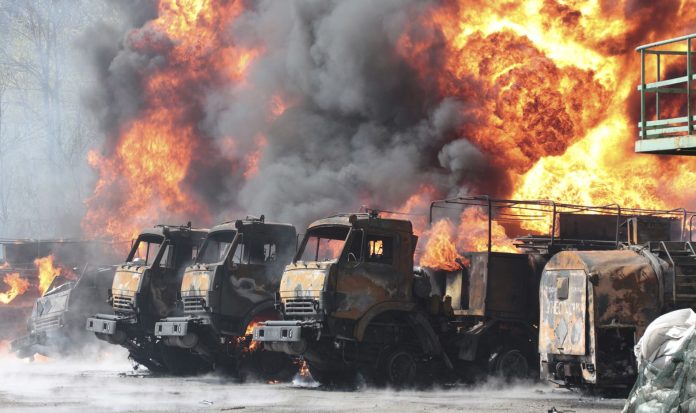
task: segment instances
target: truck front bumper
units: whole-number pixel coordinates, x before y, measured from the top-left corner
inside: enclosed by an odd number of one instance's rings
[[[184,317],[171,317],[163,319],[155,324],[155,335],[159,337],[176,336],[182,337],[188,335],[194,326],[211,326],[212,324],[211,320],[207,317],[191,316],[186,316]]]
[[[299,355],[304,354],[308,347],[307,339],[311,330],[321,330],[321,322],[313,320],[306,321],[298,320],[282,320],[280,321],[268,321],[259,326],[255,327],[253,331],[253,340],[263,343],[266,350],[281,352],[291,355]]]
[[[136,323],[135,315],[129,316],[122,316],[107,314],[98,314],[93,317],[87,318],[86,325],[86,330],[89,331],[94,332],[98,338],[109,342],[113,344],[123,344],[127,337],[125,330],[128,326]]]

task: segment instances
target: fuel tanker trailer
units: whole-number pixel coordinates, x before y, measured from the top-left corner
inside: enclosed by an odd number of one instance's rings
[[[182,315],[165,318],[155,324],[155,333],[165,345],[185,351],[196,357],[198,363],[244,377],[251,375],[266,380],[279,380],[292,378],[297,369],[289,356],[281,353],[265,351],[261,346],[251,340],[252,328],[260,321],[273,320],[281,317],[274,304],[284,267],[289,263],[295,252],[297,244],[296,230],[292,225],[266,222],[263,215],[259,218],[247,218],[218,225],[212,228],[203,244],[194,264],[186,268],[180,290],[180,304],[183,310]],[[186,372],[182,365],[173,365],[177,372]]]
[[[637,366],[633,349],[650,322],[662,314],[679,308],[693,308],[696,303],[696,254],[691,242],[678,240],[687,238],[684,233],[674,237],[674,218],[644,218],[628,220],[628,238],[619,249],[610,251],[563,251],[553,256],[546,265],[542,274],[539,293],[540,311],[539,336],[540,365],[542,378],[564,386],[592,389],[629,388],[637,377]]]
[[[184,226],[158,225],[153,228],[142,231],[135,241],[124,263],[117,267],[108,297],[113,312],[96,314],[86,320],[86,329],[94,333],[100,339],[112,344],[124,346],[129,352],[129,358],[138,365],[142,365],[154,372],[170,372],[177,366],[188,363],[187,354],[175,348],[162,345],[154,333],[155,323],[163,318],[175,315],[177,310],[177,299],[185,267],[192,263],[208,230],[192,228],[190,224]],[[210,366],[197,365],[198,369]]]

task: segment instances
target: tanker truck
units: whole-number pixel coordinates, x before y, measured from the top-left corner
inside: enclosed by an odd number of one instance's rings
[[[682,210],[683,219],[652,217],[627,219],[628,236],[617,250],[609,251],[564,251],[553,256],[544,268],[539,293],[540,317],[539,326],[539,346],[541,377],[562,386],[596,390],[629,389],[637,377],[637,367],[633,349],[650,322],[662,314],[675,309],[692,308],[696,305],[696,255],[690,239],[690,231],[685,231],[687,213]],[[675,234],[675,227],[682,229]]]
[[[567,205],[543,201],[494,200],[487,197],[467,197],[433,202],[433,206],[448,210],[454,205],[485,212],[481,224],[488,227],[486,246],[481,250],[461,253],[459,259],[447,268],[413,268],[416,239],[410,221],[380,217],[377,212],[338,215],[319,220],[310,225],[294,259],[285,269],[276,301],[284,320],[270,320],[255,328],[253,337],[268,349],[303,358],[315,380],[327,385],[344,385],[352,382],[357,372],[371,382],[405,386],[438,379],[472,379],[484,374],[495,374],[507,378],[528,377],[538,367],[539,280],[546,261],[560,250],[610,250],[618,248],[618,237],[627,231],[620,225],[623,218],[611,208]],[[514,242],[521,252],[498,252],[493,244],[491,226],[507,220],[515,224],[546,213],[550,226],[548,234],[520,236]]]
[[[167,373],[190,365],[195,371],[208,370],[212,367],[192,362],[187,352],[177,348],[162,345],[154,333],[155,323],[163,318],[175,315],[177,308],[177,296],[179,292],[184,269],[193,261],[208,230],[192,228],[190,224],[184,226],[158,225],[153,228],[142,231],[135,241],[124,263],[117,267],[108,297],[113,312],[96,314],[86,320],[86,329],[94,333],[98,338],[111,344],[123,346],[129,351],[129,358],[135,363],[135,367],[142,365],[154,372]]]
[[[291,225],[265,222],[263,214],[260,218],[250,218],[224,223],[212,228],[203,244],[194,264],[186,268],[180,290],[180,303],[184,315],[165,318],[155,324],[155,333],[165,345],[188,351],[199,359],[200,363],[207,364],[239,376],[256,375],[263,380],[279,380],[292,378],[297,369],[290,357],[281,353],[265,351],[251,340],[252,327],[260,321],[277,319],[281,316],[273,304],[284,266],[289,263],[295,252],[297,244],[296,229]]]

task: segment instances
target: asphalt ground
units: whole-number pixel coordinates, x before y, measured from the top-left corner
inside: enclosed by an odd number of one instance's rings
[[[216,375],[183,378],[155,376],[144,370],[134,371],[123,352],[115,351],[108,354],[64,360],[41,359],[32,362],[17,359],[6,354],[0,358],[0,410],[10,412],[250,412],[340,412],[373,411],[382,413],[419,411],[522,412],[601,412],[621,411],[625,400],[590,397],[541,383],[525,382],[510,385],[492,382],[483,383],[475,386],[456,386],[444,389],[402,391],[361,387],[351,391],[321,388],[308,377],[296,377],[293,383],[268,384],[264,383],[238,383],[229,378]]]

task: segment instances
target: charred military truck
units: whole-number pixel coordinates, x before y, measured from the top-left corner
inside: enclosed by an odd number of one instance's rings
[[[56,276],[44,294],[36,300],[27,324],[28,334],[11,342],[11,349],[21,358],[31,357],[37,354],[52,357],[76,354],[80,354],[86,345],[95,341],[94,336],[85,331],[84,327],[87,317],[96,313],[108,311],[108,291],[113,279],[114,267],[91,268],[86,266],[77,280],[61,275]]]
[[[297,370],[290,357],[280,353],[265,351],[250,339],[253,326],[260,321],[277,319],[282,317],[274,306],[274,300],[285,265],[290,262],[296,250],[297,236],[294,226],[286,224],[267,223],[263,215],[259,218],[250,218],[224,223],[212,228],[203,244],[194,264],[186,268],[180,290],[180,300],[183,310],[183,316],[169,317],[155,323],[155,333],[167,345],[189,351],[200,359],[201,363],[217,366],[235,374],[255,374],[264,379],[286,379]]]
[[[542,255],[493,252],[489,241],[487,251],[464,253],[455,265],[459,270],[414,267],[413,259],[417,240],[410,221],[382,218],[374,213],[339,215],[317,221],[310,225],[294,261],[287,266],[281,282],[278,304],[284,316],[284,320],[267,322],[254,330],[254,339],[264,343],[266,348],[305,358],[313,378],[323,384],[342,384],[350,381],[357,370],[370,381],[400,386],[414,384],[417,378],[438,376],[444,370],[449,377],[457,375],[467,378],[482,370],[510,376],[527,376],[537,348],[529,341],[537,334],[532,326],[538,319],[538,280],[545,261]],[[482,198],[477,203],[490,201]]]
[[[449,363],[420,297],[414,296],[415,285],[430,286],[427,277],[416,277],[413,270],[413,255],[417,240],[409,221],[380,218],[373,213],[337,215],[316,221],[309,226],[294,260],[286,267],[282,277],[277,303],[283,315],[283,320],[266,322],[253,330],[254,340],[263,342],[266,349],[296,356],[303,355],[313,377],[322,384],[349,382],[357,369],[377,380],[390,373],[388,379],[397,384],[414,380],[416,359],[438,358],[444,362]]]
[[[627,237],[617,251],[565,251],[554,256],[544,268],[540,290],[540,329],[539,346],[542,378],[564,386],[594,389],[629,388],[635,381],[637,370],[633,349],[650,322],[660,315],[675,309],[692,308],[696,305],[696,255],[691,241],[691,230],[686,231],[686,211],[657,211],[651,216],[639,216],[626,219]]]
[[[154,333],[154,326],[157,321],[175,314],[184,269],[193,261],[208,230],[191,228],[190,223],[186,226],[160,225],[142,232],[135,241],[128,255],[125,263],[117,267],[108,296],[114,313],[101,313],[87,319],[86,329],[95,333],[98,338],[113,344],[120,345],[128,349],[130,359],[154,372],[169,372],[181,363],[186,363],[186,354],[172,347],[161,345]]]

